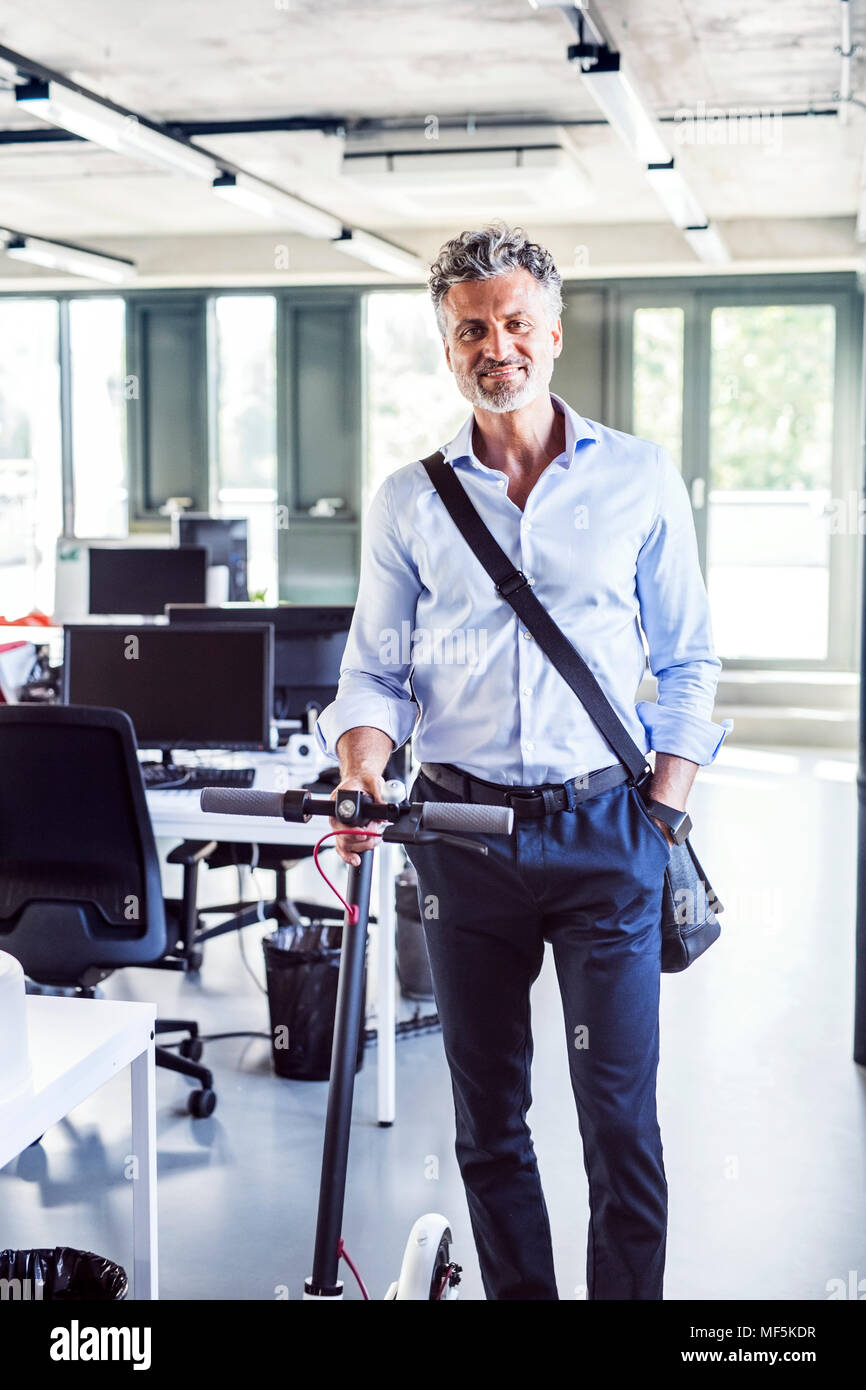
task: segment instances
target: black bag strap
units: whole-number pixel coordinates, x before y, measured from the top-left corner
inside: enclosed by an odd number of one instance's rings
[[[587,664],[538,599],[523,572],[516,569],[482,520],[452,467],[447,464],[441,450],[421,461],[431,481],[458,530],[492,579],[499,594],[512,608],[557,671],[575,693],[592,721],[637,784],[651,774],[652,770],[645,757],[622,723]]]

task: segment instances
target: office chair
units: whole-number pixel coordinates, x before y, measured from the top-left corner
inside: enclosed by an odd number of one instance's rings
[[[83,997],[93,997],[95,986],[117,968],[162,964],[178,904],[164,901],[156,848],[138,762],[134,729],[126,713],[109,709],[21,705],[0,707],[0,947],[18,959],[26,975],[38,985],[74,987]],[[203,1049],[196,1022],[159,1018],[156,1034],[186,1033],[178,1055],[161,1046],[156,1046],[156,1064],[195,1079],[201,1088],[190,1093],[187,1109],[197,1118],[211,1114],[216,1104],[211,1071],[197,1063]]]

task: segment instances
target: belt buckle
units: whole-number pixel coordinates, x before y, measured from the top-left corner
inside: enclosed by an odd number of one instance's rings
[[[533,803],[540,804],[543,808],[541,814],[546,815],[552,814],[559,809],[555,803],[559,788],[553,787],[546,787],[538,789],[530,789],[513,792],[508,794],[509,801],[512,805],[512,809],[516,809],[514,803]]]
[[[507,803],[512,806],[516,802],[523,802],[536,801],[541,798],[541,793],[536,789],[521,789],[507,791],[505,795]]]

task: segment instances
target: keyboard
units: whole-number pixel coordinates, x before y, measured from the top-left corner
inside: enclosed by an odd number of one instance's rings
[[[251,788],[254,782],[255,768],[166,767],[161,764],[141,764],[142,773],[146,790],[172,790],[197,791],[210,787]]]

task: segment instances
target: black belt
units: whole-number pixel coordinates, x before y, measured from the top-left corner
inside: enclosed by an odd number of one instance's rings
[[[624,765],[618,764],[603,768],[556,785],[544,784],[537,787],[511,786],[490,782],[473,776],[454,766],[435,763],[422,763],[421,772],[427,779],[446,790],[458,794],[465,800],[473,803],[511,806],[516,818],[539,817],[561,810],[571,810],[579,802],[627,781],[630,774]]]

